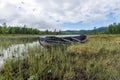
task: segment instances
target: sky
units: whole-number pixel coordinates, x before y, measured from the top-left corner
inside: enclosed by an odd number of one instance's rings
[[[92,29],[95,27],[102,27],[107,26],[115,22],[117,23],[120,22],[120,0],[0,0],[0,25],[1,25],[5,22],[8,24],[6,25],[16,26],[20,26],[27,25],[28,27],[37,28],[41,30],[47,30],[45,29],[51,30],[55,30],[53,29],[60,30],[79,30],[83,29],[85,30]]]

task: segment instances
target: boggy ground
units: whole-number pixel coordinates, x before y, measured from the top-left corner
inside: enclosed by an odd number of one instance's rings
[[[10,60],[11,59],[6,60],[4,65],[0,72],[0,80],[120,80],[120,35],[90,35],[89,37],[88,35],[88,40],[86,43],[78,44],[79,43],[69,45],[69,46],[64,45],[61,47],[57,46],[53,47],[50,51],[43,48],[39,45],[34,47],[35,48],[29,48],[27,55],[25,58],[19,58],[15,60],[14,59]]]
[[[37,40],[38,36],[39,35],[29,35],[15,34],[3,34],[5,35],[0,35],[0,48],[3,47],[1,48],[6,48],[14,44],[23,44],[32,42]]]

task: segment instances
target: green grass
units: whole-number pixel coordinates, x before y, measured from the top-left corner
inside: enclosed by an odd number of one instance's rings
[[[16,34],[11,35],[5,34],[7,35],[0,35],[0,47],[1,47],[5,48],[11,46],[9,45],[18,44],[22,44],[32,42],[37,40],[38,35],[18,35],[20,34],[16,35]]]
[[[4,65],[0,72],[0,80],[120,80],[120,36],[118,35],[91,35],[89,36],[88,37],[88,41],[85,43],[76,44],[72,44],[68,46],[64,45],[63,47],[55,46],[49,50],[42,48],[38,45],[34,47],[29,47],[27,54],[23,60],[23,58],[19,58],[15,60],[14,59],[10,60],[6,60]]]

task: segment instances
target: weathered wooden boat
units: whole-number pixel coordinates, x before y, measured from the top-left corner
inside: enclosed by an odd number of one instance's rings
[[[87,41],[87,35],[82,35],[78,36],[74,36],[62,37],[49,36],[43,37],[39,37],[39,42],[42,46],[47,47],[45,46],[50,46],[56,44],[69,44],[77,42],[79,43],[83,43]]]

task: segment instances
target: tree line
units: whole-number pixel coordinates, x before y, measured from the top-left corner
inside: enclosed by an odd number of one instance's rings
[[[110,34],[120,34],[120,23],[114,23],[110,25],[109,25],[106,31],[105,32],[105,33]]]
[[[47,35],[56,35],[62,33],[59,31],[57,32],[56,30],[54,31],[45,30],[47,31],[41,31],[37,29],[29,28],[25,27],[27,26],[25,24],[24,27],[12,26],[7,26],[5,22],[1,27],[0,25],[0,34],[34,34]]]
[[[104,27],[102,28],[102,27],[98,28],[98,30],[97,29],[94,29],[92,32],[93,34],[120,34],[120,23],[114,23],[109,25],[108,27]],[[101,30],[100,29],[101,29]],[[99,30],[99,31],[98,31]]]
[[[26,25],[22,26],[24,27],[12,26],[7,26],[6,23],[2,23],[4,24],[0,26],[0,34],[31,34],[46,35],[56,35],[65,34],[65,32],[67,32],[67,34],[84,34],[82,33],[89,34],[120,34],[120,23],[116,23],[110,24],[108,27],[104,28],[106,27],[101,27],[97,29],[95,28],[96,29],[85,31],[87,30],[83,31],[85,30],[75,31],[69,31],[71,32],[67,31],[56,31],[57,30],[51,31],[47,30],[43,31],[38,30],[40,29],[35,29],[26,27]],[[75,33],[72,33],[73,32]]]

